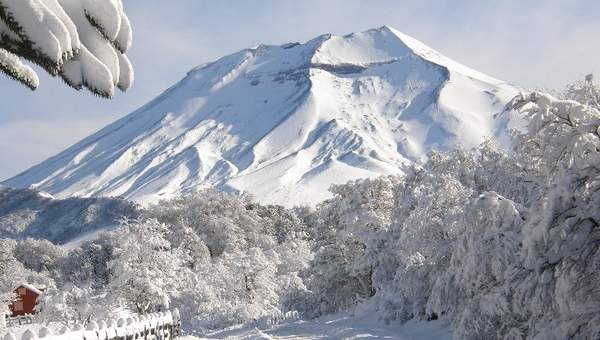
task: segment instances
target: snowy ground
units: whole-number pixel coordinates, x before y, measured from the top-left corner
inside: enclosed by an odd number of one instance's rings
[[[438,321],[428,322],[410,322],[404,325],[387,326],[376,320],[363,317],[338,316],[309,321],[296,320],[287,322],[262,330],[248,326],[236,326],[200,336],[185,336],[181,340],[216,339],[391,339],[414,340],[445,339],[452,339],[452,335],[448,325]]]

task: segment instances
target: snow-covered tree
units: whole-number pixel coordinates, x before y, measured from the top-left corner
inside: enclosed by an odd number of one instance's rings
[[[504,338],[510,333],[514,336],[519,325],[518,319],[526,317],[510,306],[511,298],[521,295],[518,278],[510,279],[519,263],[522,220],[522,216],[513,202],[493,192],[486,192],[477,197],[470,199],[465,206],[461,222],[463,231],[458,239],[453,245],[446,270],[435,277],[431,293],[427,300],[427,314],[448,318],[455,323],[455,335],[459,338]]]
[[[524,258],[525,267],[530,270],[529,275],[543,285],[527,291],[532,294],[530,325],[543,335],[550,336],[553,327],[559,327],[554,331],[564,338],[593,338],[600,330],[598,321],[600,296],[598,288],[600,257],[599,241],[600,232],[600,112],[592,106],[582,105],[576,102],[559,100],[547,95],[534,93],[528,97],[520,99],[516,105],[532,117],[528,133],[520,139],[525,150],[517,149],[522,160],[529,159],[528,166],[544,173],[545,180],[544,194],[532,208],[523,234]],[[541,310],[545,311],[542,315],[537,314]]]
[[[593,74],[588,74],[583,81],[578,81],[574,83],[568,85],[562,96],[565,100],[566,99],[574,100],[580,103],[592,106],[597,109],[600,109],[600,87],[594,83]]]
[[[0,294],[9,294],[20,285],[24,283],[28,283],[45,286],[53,286],[53,281],[50,277],[47,272],[41,273],[26,268],[23,263],[20,262],[15,255],[17,247],[17,242],[13,240],[0,239]]]
[[[273,205],[264,206],[259,204],[254,204],[249,206],[251,209],[256,210],[257,214],[261,217],[269,231],[269,234],[275,235],[278,243],[283,243],[289,240],[301,239],[308,237],[308,231],[304,222],[300,218],[295,211],[285,208],[281,206]]]
[[[332,186],[333,198],[322,203],[317,210],[317,222],[315,228],[314,258],[311,264],[311,276],[308,287],[317,297],[314,313],[318,315],[336,311],[374,295],[375,289],[372,280],[373,271],[376,264],[377,253],[384,241],[385,232],[389,226],[393,204],[393,181],[388,178],[379,178],[354,181],[344,185]]]
[[[310,213],[301,219],[295,211],[276,206],[262,206],[243,198],[212,191],[206,191],[164,202],[145,211],[138,219],[122,222],[116,229],[103,232],[74,248],[67,249],[44,240],[0,240],[0,293],[10,293],[19,284],[27,282],[48,287],[39,304],[42,322],[71,325],[109,316],[109,312],[122,308],[131,312],[148,313],[165,307],[170,303],[180,309],[185,326],[197,329],[220,328],[242,322],[250,322],[301,307],[301,299],[309,295],[301,276],[312,256],[307,227],[304,221]],[[8,223],[17,225],[30,216],[16,214]]]
[[[92,240],[85,242],[78,247],[69,251],[69,253],[60,261],[58,273],[61,277],[60,281],[67,281],[82,287],[89,286],[93,289],[103,290],[110,283],[112,276],[112,272],[109,266],[110,261],[114,258],[115,242],[113,233],[102,233]]]
[[[50,274],[47,270],[40,272],[26,268],[24,264],[19,261],[18,256],[15,256],[17,249],[17,241],[5,239],[0,239],[0,318],[4,319],[5,315],[9,315],[7,305],[17,297],[13,290],[25,283],[31,284],[37,287],[54,288],[56,284]],[[34,264],[33,269],[41,268]],[[36,262],[34,260],[30,264]]]
[[[37,240],[29,238],[19,242],[15,249],[15,257],[20,262],[28,269],[38,272],[50,271],[55,269],[59,262],[67,253],[65,249],[46,240]]]
[[[16,242],[12,240],[0,240],[0,332],[4,331],[5,327],[6,327],[5,320],[9,313],[8,305],[15,297],[13,293],[13,289],[16,288],[15,280],[22,276],[25,271],[24,267],[14,258],[14,250]]]
[[[528,205],[539,193],[539,183],[540,179],[529,173],[523,168],[515,157],[509,157],[508,151],[493,140],[487,140],[478,147],[471,150],[466,150],[460,147],[450,151],[444,152],[433,151],[428,154],[428,161],[422,166],[426,171],[441,176],[449,176],[455,178],[464,186],[471,189],[474,197],[486,191],[494,191],[520,204]]]
[[[252,247],[268,248],[274,246],[275,240],[271,237],[273,233],[273,226],[268,224],[259,214],[248,199],[234,196],[212,190],[206,190],[195,194],[162,202],[150,208],[146,216],[174,226],[180,225],[189,227],[199,236],[210,252],[210,257],[215,258],[226,252],[232,252],[238,249],[246,249]],[[169,236],[172,241],[177,242],[173,237]]]
[[[339,205],[343,197],[356,197],[372,189],[356,183],[347,187],[348,194],[334,196],[332,200],[318,207],[315,232],[315,260],[311,262],[310,275],[306,281],[312,293],[307,296],[312,308],[326,312],[335,310],[332,305],[362,291],[353,268],[356,263],[365,263],[373,269],[370,278],[374,294],[368,301],[386,321],[404,321],[414,318],[429,319],[442,318],[453,322],[456,337],[465,339],[538,338],[595,338],[600,330],[598,326],[600,243],[600,111],[572,100],[559,100],[546,94],[535,93],[514,98],[508,108],[524,115],[528,124],[527,130],[513,132],[511,156],[489,141],[473,151],[458,150],[431,153],[425,164],[407,169],[391,190],[391,195],[372,195],[383,198],[371,206],[394,202],[391,208],[391,222],[380,229],[355,228],[347,221],[361,221],[352,215],[361,211],[360,204]],[[360,231],[383,242],[362,242]]]
[[[404,320],[431,317],[426,311],[427,298],[431,293],[436,277],[446,270],[453,244],[462,231],[459,221],[463,212],[462,205],[472,194],[472,189],[465,186],[459,180],[460,176],[455,177],[447,174],[445,169],[438,172],[415,166],[409,170],[397,187],[393,218],[383,249],[379,251],[380,261],[374,272],[374,284],[378,290],[379,308],[384,320]],[[461,169],[457,169],[457,174],[462,173]]]
[[[53,76],[60,76],[67,84],[79,90],[84,86],[95,94],[105,97],[113,97],[116,86],[125,92],[133,83],[133,72],[131,64],[125,54],[131,45],[132,37],[132,30],[128,19],[124,12],[121,0],[0,0],[0,71],[35,90],[39,84],[39,78],[33,69],[22,62],[21,57],[38,65]]]
[[[182,253],[182,266],[191,272],[188,285],[172,300],[180,306],[185,323],[199,329],[225,327],[236,323],[252,321],[273,313],[279,313],[295,306],[295,298],[307,291],[299,275],[306,268],[311,255],[304,224],[294,211],[274,206],[261,206],[243,198],[209,190],[163,202],[150,208],[144,215],[144,219],[155,219],[169,226],[165,239]]]
[[[515,134],[515,156],[527,173],[535,173],[539,181],[540,192],[528,207],[523,207],[491,191],[470,200],[466,206],[463,221],[465,231],[455,245],[448,270],[439,276],[428,303],[428,311],[450,316],[455,326],[455,335],[462,338],[592,338],[598,335],[598,309],[600,297],[598,293],[598,272],[600,260],[599,240],[600,170],[600,139],[598,133],[600,122],[600,112],[591,107],[570,100],[558,100],[548,95],[534,93],[516,97],[511,106],[530,116],[529,130]]]
[[[113,296],[126,304],[126,306],[138,313],[144,314],[160,310],[163,306],[165,301],[177,296],[187,279],[189,273],[183,265],[185,255],[178,249],[172,247],[165,237],[168,227],[164,224],[152,219],[138,222],[127,222],[114,232],[115,247],[114,256],[109,265],[113,275],[109,286]]]
[[[68,282],[59,289],[47,290],[39,299],[37,309],[39,313],[40,321],[46,324],[57,323],[67,327],[72,327],[77,324],[84,325],[91,321],[96,321],[108,318],[114,316],[114,312],[118,306],[110,299],[106,299],[105,293],[98,295],[97,291],[88,286],[77,286],[70,282]]]
[[[212,287],[218,291],[217,295],[224,306],[230,305],[231,310],[221,317],[231,318],[227,323],[235,323],[235,319],[242,320],[252,320],[274,312],[279,306],[279,300],[275,277],[277,260],[272,253],[268,254],[257,248],[252,248],[242,252],[234,252],[225,254],[216,261],[213,271],[228,274],[224,276],[220,274],[218,278],[219,282],[211,282]]]

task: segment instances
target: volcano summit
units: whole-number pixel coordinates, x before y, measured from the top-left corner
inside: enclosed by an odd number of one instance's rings
[[[494,117],[518,91],[515,87],[464,66],[444,56],[420,42],[389,27],[384,27],[344,36],[324,35],[302,44],[292,43],[276,46],[262,45],[233,54],[191,70],[185,78],[143,107],[104,128],[57,155],[2,183],[17,188],[30,187],[45,191],[57,197],[82,196],[116,196],[147,203],[210,187],[221,190],[252,193],[260,202],[286,205],[313,204],[327,198],[329,185],[359,178],[401,173],[404,167],[425,156],[432,149],[447,149],[459,144],[468,147],[476,146],[489,137],[504,140],[509,121]]]

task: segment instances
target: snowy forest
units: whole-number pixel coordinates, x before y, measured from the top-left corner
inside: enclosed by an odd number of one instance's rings
[[[528,126],[512,131],[512,150],[505,150],[490,140],[475,149],[430,153],[426,162],[411,167],[404,175],[361,180],[331,187],[333,197],[314,208],[302,207],[291,209],[254,203],[250,197],[240,197],[209,190],[156,204],[93,239],[71,248],[36,239],[0,240],[0,288],[6,300],[14,286],[25,281],[49,287],[39,306],[41,322],[66,324],[83,323],[125,310],[143,314],[174,306],[180,309],[185,329],[208,330],[256,320],[275,312],[297,311],[306,319],[343,311],[370,310],[386,323],[400,323],[413,319],[450,321],[456,339],[593,338],[600,332],[600,214],[600,88],[589,78],[553,95],[537,92],[522,94],[512,100],[502,114],[517,112],[524,117]]]
[[[328,188],[332,197],[314,206],[289,207],[259,204],[251,195],[239,195],[208,189],[146,205],[104,197],[72,198],[63,206],[44,206],[48,194],[37,192],[25,208],[15,207],[21,198],[9,197],[14,191],[0,187],[0,207],[16,210],[5,216],[0,209],[0,336],[5,332],[10,303],[16,300],[15,288],[26,283],[44,288],[36,307],[36,323],[66,328],[130,314],[143,315],[177,308],[185,332],[198,334],[241,324],[254,325],[272,315],[299,315],[304,321],[342,313],[369,313],[387,325],[403,324],[413,320],[446,322],[457,339],[598,339],[600,330],[600,89],[591,74],[560,92],[544,91],[520,92],[494,118],[510,115],[520,117],[523,125],[511,129],[508,144],[491,138],[473,149],[457,146],[447,151],[432,151],[394,175],[355,180]],[[133,84],[133,68],[126,54],[132,43],[132,29],[121,0],[0,0],[0,72],[33,90],[40,85],[36,69],[23,63],[23,59],[78,90],[86,88],[99,97],[112,98],[116,88],[126,92]],[[269,50],[286,55],[301,43],[244,50],[243,63],[224,73],[209,91],[217,91],[231,82],[245,89],[260,89],[274,73],[273,89],[302,89],[309,73],[336,71],[344,77],[397,62],[416,62],[397,69],[418,79],[393,85],[408,88],[414,98],[398,104],[397,111],[424,97],[440,97],[441,89],[427,82],[452,83],[445,63],[459,70],[465,85],[477,76],[495,85],[505,85],[437,55],[416,41],[395,49],[412,53],[363,63],[361,57],[391,57],[375,48],[403,40],[387,26],[335,39],[334,46],[351,46],[348,39],[371,42],[349,50],[357,65],[336,59],[329,65],[324,45],[332,35],[318,37],[306,63],[299,64],[302,69],[268,69],[263,78],[238,78],[243,66]],[[337,145],[361,139],[343,131],[341,120],[329,117],[326,126]],[[352,94],[384,91],[372,85],[394,72],[385,70],[368,81],[352,83]],[[189,73],[184,82],[201,77],[199,71],[218,65],[211,62]],[[183,116],[193,116],[205,98],[195,99]],[[332,98],[341,91],[342,77],[333,80]],[[151,148],[147,145],[130,151],[134,159]],[[78,163],[95,149],[94,145],[70,162]],[[59,242],[69,234],[80,237],[79,242]],[[476,89],[496,104],[492,91]],[[214,111],[221,115],[230,104],[219,105]],[[121,216],[115,225],[106,221],[117,213]],[[214,140],[217,145],[228,142],[224,134]],[[46,214],[38,222],[34,205]],[[170,117],[165,126],[175,128],[176,118]],[[337,140],[338,131],[352,140]],[[178,140],[177,148],[186,149],[188,145]],[[215,172],[234,171],[228,165]],[[257,68],[270,62],[257,59]],[[171,100],[159,95],[155,103]],[[323,54],[311,64],[319,48]],[[65,170],[56,165],[51,174]],[[162,134],[151,141],[164,141]],[[249,142],[233,149],[243,150]],[[217,124],[212,130],[227,128]]]

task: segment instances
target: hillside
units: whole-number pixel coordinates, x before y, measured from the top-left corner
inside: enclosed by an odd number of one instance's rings
[[[69,242],[101,230],[117,225],[121,218],[135,218],[140,214],[136,205],[121,199],[111,198],[80,198],[56,199],[46,194],[29,189],[13,189],[0,186],[0,238],[11,238],[20,239],[28,237],[39,239],[47,239],[55,243],[61,244]]]

